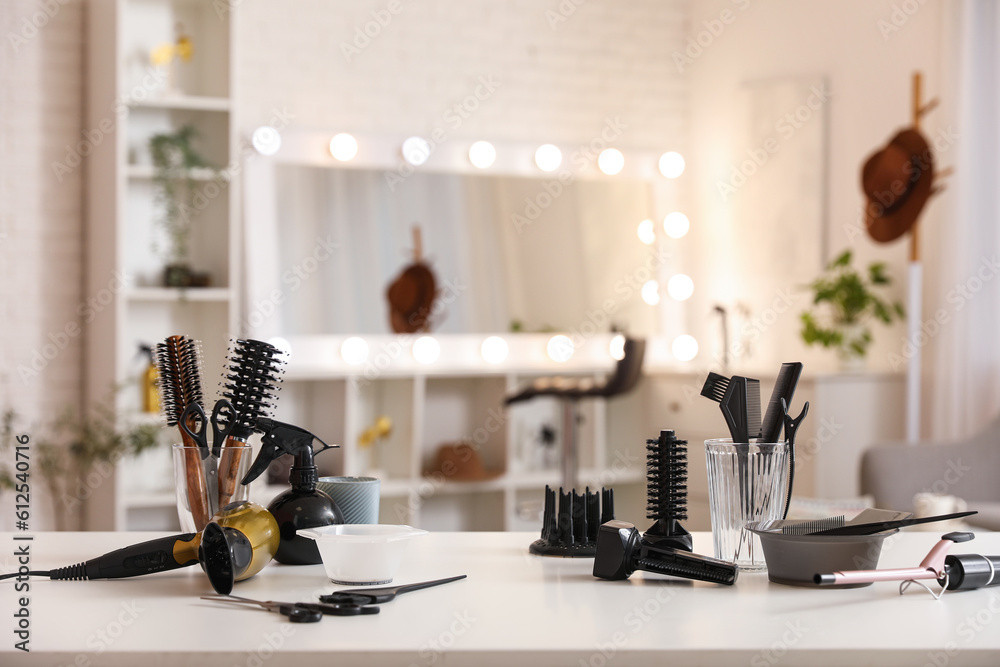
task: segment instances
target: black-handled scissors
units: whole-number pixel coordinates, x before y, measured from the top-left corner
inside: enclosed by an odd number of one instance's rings
[[[195,441],[201,451],[201,457],[203,461],[210,453],[207,437],[207,430],[209,421],[201,405],[196,402],[192,402],[187,406],[182,414],[180,421],[180,428]],[[194,421],[196,430],[193,430],[189,423]]]
[[[211,454],[217,458],[221,455],[221,449],[223,444],[237,424],[238,416],[234,407],[228,400],[223,398],[218,400],[214,405],[211,417],[211,421],[213,436]]]
[[[320,602],[344,605],[371,605],[391,601],[399,594],[431,587],[463,579],[468,575],[459,575],[454,577],[406,585],[367,589],[349,589],[337,591],[333,593],[319,596]]]
[[[272,612],[279,613],[289,617],[290,622],[303,623],[317,622],[325,615],[347,616],[366,615],[376,614],[380,611],[378,607],[304,602],[293,603],[289,602],[261,601],[236,596],[215,595],[211,596],[202,596],[202,599],[229,603],[255,605]]]

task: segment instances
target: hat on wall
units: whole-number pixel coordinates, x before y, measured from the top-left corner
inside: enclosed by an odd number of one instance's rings
[[[885,147],[877,151],[867,159],[862,169],[861,184],[866,199],[865,212],[865,223],[870,236],[877,242],[886,243],[899,238],[912,228],[933,190],[934,168],[932,151],[925,137],[916,128],[907,128],[896,134]]]
[[[402,270],[388,288],[386,294],[390,309],[390,325],[395,333],[411,333],[430,330],[430,319],[437,294],[436,279],[430,267],[423,261],[421,236],[419,227],[413,227],[414,251],[414,262]]]

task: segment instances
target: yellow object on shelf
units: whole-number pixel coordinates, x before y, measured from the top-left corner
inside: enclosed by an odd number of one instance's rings
[[[361,447],[369,447],[374,444],[377,440],[390,434],[392,429],[392,421],[388,416],[382,415],[377,418],[375,424],[362,432],[358,439],[358,445]]]

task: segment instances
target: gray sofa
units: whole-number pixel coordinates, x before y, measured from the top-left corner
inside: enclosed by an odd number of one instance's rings
[[[874,495],[876,506],[884,509],[913,510],[913,496],[921,491],[957,496],[966,500],[970,510],[976,510],[980,513],[965,519],[970,525],[1000,531],[1000,416],[981,432],[966,440],[950,444],[945,442],[922,441],[916,444],[892,443],[872,447],[864,453],[861,465],[861,493]]]

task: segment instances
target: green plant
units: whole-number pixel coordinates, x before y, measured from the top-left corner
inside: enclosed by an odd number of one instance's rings
[[[186,125],[174,132],[153,135],[148,141],[154,168],[153,180],[156,187],[156,199],[160,212],[158,222],[166,233],[169,243],[169,249],[166,257],[168,264],[187,266],[189,258],[192,216],[195,211],[195,182],[191,171],[198,168],[208,168],[206,161],[193,147],[192,143],[197,137],[197,131],[192,125]]]
[[[864,357],[872,340],[871,329],[866,325],[872,318],[887,325],[906,316],[903,306],[898,300],[890,302],[877,295],[876,290],[888,287],[891,283],[884,262],[875,262],[870,264],[865,275],[860,274],[851,266],[852,252],[848,249],[832,261],[826,268],[825,274],[809,285],[813,293],[814,310],[803,312],[800,317],[802,322],[801,337],[807,345],[819,344],[826,348],[837,347],[845,357]]]
[[[156,445],[160,426],[151,424],[120,426],[111,400],[107,400],[88,413],[80,413],[73,409],[65,409],[53,422],[42,426],[43,435],[32,439],[32,458],[52,500],[56,507],[55,518],[56,528],[61,531],[67,527],[67,511],[74,514],[98,484],[103,483],[108,479],[109,473],[94,475],[94,471],[102,464],[115,464],[126,455],[136,455]],[[3,415],[0,431],[0,451],[9,448],[13,440],[16,416],[13,410],[7,410]],[[0,470],[0,490],[13,488],[13,476],[7,468]]]

